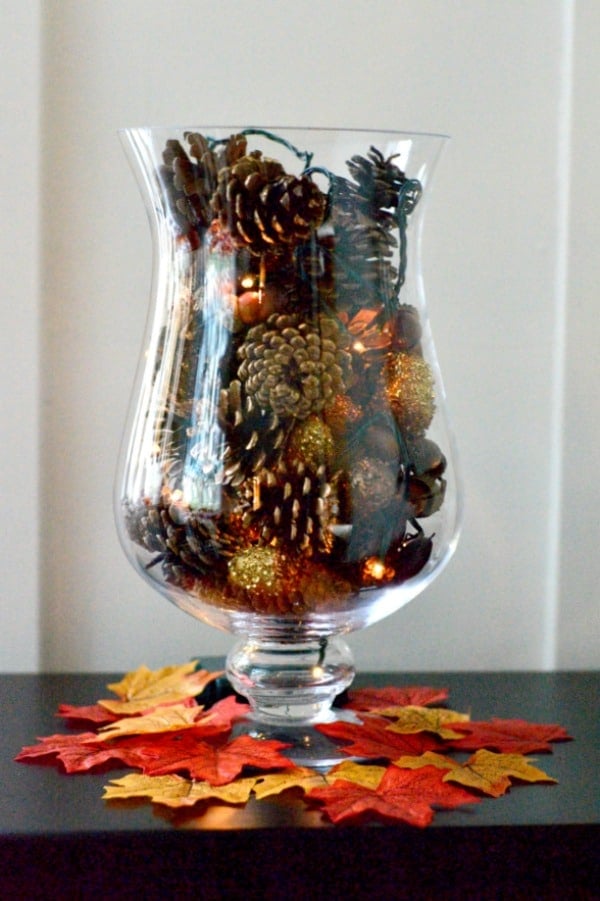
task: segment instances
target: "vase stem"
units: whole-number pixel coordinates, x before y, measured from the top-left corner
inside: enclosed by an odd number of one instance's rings
[[[331,717],[330,708],[336,696],[350,685],[355,675],[352,654],[346,642],[338,636],[297,643],[257,640],[250,637],[242,640],[233,647],[227,658],[227,675],[235,690],[249,699],[254,719],[260,723],[285,724],[325,721]]]

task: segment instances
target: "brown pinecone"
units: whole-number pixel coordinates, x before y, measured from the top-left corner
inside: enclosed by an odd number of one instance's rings
[[[375,216],[382,209],[395,208],[398,204],[398,192],[406,180],[406,176],[393,161],[395,157],[385,158],[379,150],[372,146],[369,151],[366,158],[356,154],[347,163],[350,174],[357,184],[357,192],[364,202],[366,209],[370,209]]]
[[[397,241],[394,231],[394,220],[391,213],[384,211],[376,215],[360,193],[357,186],[343,179],[336,179],[332,185],[330,215],[327,223],[333,227],[332,248],[324,247],[326,267],[323,283],[325,290],[332,294],[339,309],[348,311],[351,316],[363,307],[384,304],[394,297],[397,271],[394,265],[394,256],[397,251]]]
[[[162,499],[155,504],[138,503],[127,508],[125,520],[130,539],[154,555],[148,566],[161,564],[163,572],[168,581],[175,584],[185,575],[192,575],[223,572],[231,555],[235,552],[240,535],[234,535],[228,522],[223,518],[218,520],[192,512],[175,504],[170,504]]]
[[[321,225],[325,210],[325,199],[317,185],[309,177],[288,175],[278,161],[262,157],[261,152],[257,151],[240,159],[220,172],[216,191],[212,203],[223,224],[227,226],[240,242],[256,254],[282,246],[293,246],[308,239],[312,230]]]
[[[222,144],[211,148],[205,137],[197,133],[184,133],[189,146],[189,154],[178,140],[174,139],[167,141],[163,154],[163,165],[160,169],[159,174],[167,190],[171,210],[178,230],[184,235],[207,228],[214,216],[210,201],[217,186],[219,170],[233,163],[246,152],[246,138],[241,135],[232,135],[230,139]]]
[[[328,529],[328,525],[336,520],[338,512],[338,502],[336,477],[330,478],[325,469],[318,475],[282,463],[274,469],[263,469],[241,486],[240,491],[245,498],[246,510],[242,521],[245,526],[259,531],[262,540],[276,546],[288,547],[306,551],[327,551],[332,544],[333,536]]]
[[[285,429],[281,424],[277,415],[270,409],[262,409],[245,396],[240,380],[233,379],[228,387],[221,390],[219,402],[219,422],[226,436],[226,445],[224,455],[225,483],[235,487],[264,467],[274,467],[280,459],[285,439]]]
[[[337,322],[322,313],[312,321],[301,319],[298,315],[274,314],[265,322],[252,327],[238,350],[242,362],[237,372],[246,394],[262,409],[274,411],[278,416],[304,419],[312,413],[318,413],[333,402],[334,396],[345,392],[345,381],[348,377],[350,358],[344,347],[345,339]]]

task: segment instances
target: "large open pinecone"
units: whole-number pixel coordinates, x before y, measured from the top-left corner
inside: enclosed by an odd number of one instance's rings
[[[168,140],[163,153],[163,166],[158,170],[170,202],[170,208],[177,228],[183,234],[199,231],[208,227],[214,216],[214,212],[211,206],[211,199],[216,189],[220,170],[232,164],[245,154],[247,146],[246,138],[242,135],[232,135],[227,142],[212,147],[203,135],[196,133],[186,133],[185,138],[189,145],[189,151],[176,139]]]
[[[245,393],[262,409],[271,410],[281,417],[304,419],[312,413],[319,413],[332,402],[337,394],[344,394],[351,360],[345,349],[345,337],[336,321],[325,314],[320,314],[312,321],[293,314],[273,314],[266,321],[251,328],[237,351],[241,361],[238,371],[238,376],[243,385]]]
[[[312,231],[322,223],[325,210],[325,198],[315,183],[306,176],[297,177],[286,173],[282,165],[277,161],[264,157],[257,151],[240,159],[220,172],[216,191],[212,203],[222,222],[241,243],[257,254],[282,246],[287,247],[295,245],[308,239]]]
[[[382,210],[394,208],[398,205],[399,192],[407,177],[393,161],[395,157],[385,158],[377,148],[371,147],[366,158],[358,155],[352,157],[347,163],[350,174],[357,184],[357,193],[363,201],[364,207],[376,217],[380,216]]]

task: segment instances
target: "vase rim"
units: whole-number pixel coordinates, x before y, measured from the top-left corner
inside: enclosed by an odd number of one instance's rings
[[[173,130],[184,130],[205,132],[212,129],[216,129],[234,132],[238,132],[255,129],[261,131],[294,133],[307,132],[330,134],[371,134],[388,135],[400,138],[428,138],[442,140],[449,140],[451,136],[446,133],[403,129],[378,128],[368,127],[307,126],[240,124],[218,124],[214,123],[185,125],[177,124],[124,126],[117,129],[118,133],[123,133],[145,131],[157,132]]]

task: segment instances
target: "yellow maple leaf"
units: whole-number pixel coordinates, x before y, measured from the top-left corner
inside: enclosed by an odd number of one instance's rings
[[[197,706],[191,707],[184,704],[155,708],[150,714],[122,718],[100,729],[98,735],[101,740],[106,740],[127,735],[133,735],[174,731],[190,728],[195,725],[195,721],[199,713],[203,708]]]
[[[104,699],[98,701],[99,705],[117,715],[135,715],[155,707],[177,703],[200,694],[210,682],[222,675],[222,672],[196,671],[197,661],[191,661],[181,665],[169,666],[153,671],[143,665],[127,674],[120,682],[108,684],[107,687],[118,696],[118,700]]]
[[[412,705],[401,707],[393,707],[377,710],[378,714],[395,720],[387,728],[391,731],[402,734],[412,734],[425,731],[435,733],[444,739],[462,738],[463,734],[452,730],[447,724],[455,722],[465,722],[470,719],[470,715],[443,708],[431,708]]]
[[[473,788],[494,797],[498,797],[505,793],[511,784],[511,777],[522,781],[533,782],[557,782],[541,770],[531,765],[531,760],[521,754],[509,753],[496,753],[481,748],[463,764],[455,760],[432,752],[427,752],[417,757],[404,756],[393,762],[397,767],[413,769],[431,765],[447,770],[442,781],[458,783],[466,787]]]
[[[209,782],[186,779],[177,775],[149,776],[138,774],[130,774],[114,780],[104,787],[103,799],[108,800],[142,798],[146,798],[153,802],[175,808],[192,806],[201,801],[209,799],[217,799],[232,804],[247,803],[255,782],[254,777],[240,779],[223,786],[212,786]]]
[[[324,785],[326,781],[324,776],[312,769],[304,767],[296,767],[277,773],[266,774],[257,778],[253,791],[258,799],[262,799],[271,795],[279,794],[288,789],[298,787],[306,792],[313,788]]]
[[[376,789],[385,773],[386,768],[381,766],[366,764],[368,765],[361,764],[351,761],[343,761],[328,772],[326,777],[329,784],[339,779],[352,782],[367,788]]]

